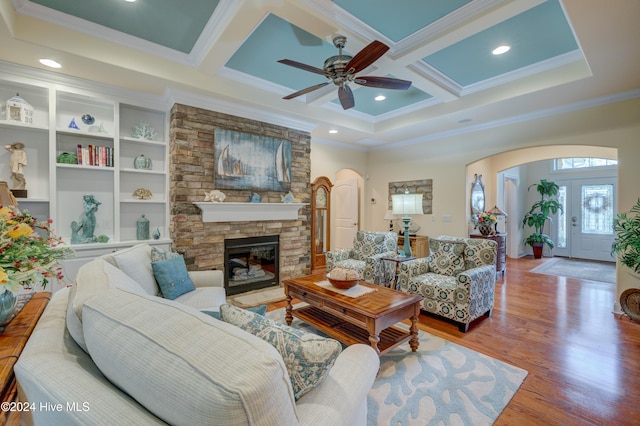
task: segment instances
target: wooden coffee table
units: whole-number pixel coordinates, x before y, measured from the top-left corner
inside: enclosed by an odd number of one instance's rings
[[[373,291],[357,297],[351,297],[320,286],[315,283],[326,280],[326,274],[316,274],[283,281],[287,302],[285,320],[290,326],[294,316],[347,345],[359,343],[369,344],[380,355],[409,340],[412,351],[416,351],[419,345],[417,324],[422,296],[409,294],[362,281],[358,285],[375,289]],[[307,302],[309,306],[293,309],[292,302],[293,297]],[[411,324],[409,331],[393,325],[410,318]]]

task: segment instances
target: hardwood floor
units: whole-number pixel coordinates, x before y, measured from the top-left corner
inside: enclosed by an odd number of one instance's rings
[[[494,310],[490,318],[482,318],[472,323],[467,333],[460,333],[455,324],[423,314],[418,327],[425,331],[524,369],[530,372],[521,387],[497,420],[494,425],[640,425],[640,324],[614,315],[612,311],[616,295],[615,284],[537,274],[528,271],[548,259],[537,260],[529,257],[518,259],[508,259],[505,277],[497,280]],[[269,310],[284,306],[284,301],[269,306]]]

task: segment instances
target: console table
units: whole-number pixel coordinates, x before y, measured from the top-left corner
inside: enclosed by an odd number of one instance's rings
[[[506,241],[507,233],[498,233],[496,234],[489,235],[469,234],[470,238],[482,238],[492,240],[497,243],[496,264],[496,274],[501,273],[503,278],[506,268]]]
[[[14,366],[42,313],[51,297],[51,292],[36,292],[15,317],[6,327],[2,334],[0,334],[0,377],[2,401],[10,402],[14,402],[18,400],[17,391],[17,385],[13,369]],[[20,425],[20,413],[16,411],[10,412],[0,411],[0,425]]]
[[[428,242],[429,238],[428,236],[414,235],[415,236],[410,235],[409,238],[411,250],[414,257],[419,258],[427,257],[429,254],[429,249]],[[398,248],[402,250],[404,247],[404,236],[399,234],[398,241]]]

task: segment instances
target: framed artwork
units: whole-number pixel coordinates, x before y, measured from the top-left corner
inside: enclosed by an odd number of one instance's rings
[[[420,179],[422,180],[417,180],[393,182],[388,182],[388,209],[392,209],[392,194],[404,193],[405,189],[409,189],[410,193],[423,193],[423,214],[432,214],[433,196],[433,179]]]
[[[220,129],[215,129],[215,165],[214,182],[217,189],[288,191],[291,187],[291,169],[292,155],[291,142],[286,140]]]

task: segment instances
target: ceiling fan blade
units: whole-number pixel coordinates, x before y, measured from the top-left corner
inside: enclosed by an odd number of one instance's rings
[[[353,93],[349,86],[345,85],[339,86],[338,93],[340,102],[344,110],[352,108],[355,104]]]
[[[331,82],[326,82],[311,86],[283,97],[283,99],[292,99],[299,96],[310,92],[316,90],[329,84]]]
[[[373,87],[386,89],[407,90],[411,86],[412,82],[410,81],[392,78],[384,77],[364,76],[366,77],[357,77],[354,82],[361,85],[369,87]]]
[[[319,68],[309,65],[295,61],[287,59],[282,59],[277,61],[277,62],[294,67],[307,71],[319,74],[326,76],[327,75],[325,71]]]
[[[380,41],[374,40],[354,56],[345,67],[348,73],[353,68],[352,73],[357,73],[366,68],[378,59],[389,50],[389,47]]]

